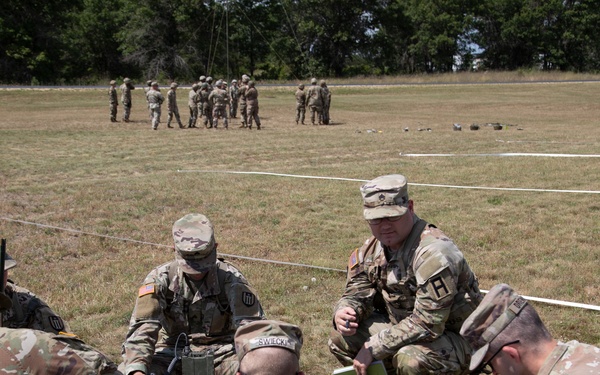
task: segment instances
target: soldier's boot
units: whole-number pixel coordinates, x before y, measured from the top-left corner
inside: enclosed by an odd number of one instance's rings
[[[177,123],[179,124],[179,128],[184,129],[185,127],[181,122]]]
[[[167,125],[168,128],[173,128],[170,124],[170,122],[168,122]]]
[[[257,123],[257,130],[261,130],[261,124],[259,123]]]

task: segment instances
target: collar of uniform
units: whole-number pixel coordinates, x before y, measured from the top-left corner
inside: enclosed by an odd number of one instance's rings
[[[193,303],[206,297],[212,296],[220,294],[220,286],[218,282],[218,267],[216,266],[211,268],[211,269],[202,282],[196,282],[195,285],[198,289],[196,293],[186,282],[182,282],[185,278],[184,272],[180,269],[178,269],[177,278],[169,287],[174,293],[178,288],[180,294],[186,298],[192,300]],[[187,279],[191,282],[195,282],[192,279]]]
[[[556,365],[563,356],[564,354],[569,348],[568,346],[564,344],[559,342],[548,357],[546,359],[542,365],[538,373],[541,374],[550,374]]]

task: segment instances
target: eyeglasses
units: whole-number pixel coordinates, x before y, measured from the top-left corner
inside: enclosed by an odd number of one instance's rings
[[[516,340],[507,343],[499,347],[495,353],[486,361],[479,367],[479,371],[482,371],[486,366],[490,366],[493,370],[493,366],[491,365],[491,361],[501,352],[504,347],[515,344],[520,342],[520,340]]]
[[[401,216],[395,216],[382,218],[372,219],[368,219],[367,222],[371,225],[377,225],[381,223],[382,223],[383,220],[387,220],[391,222],[395,222],[401,219],[404,215],[399,215]]]

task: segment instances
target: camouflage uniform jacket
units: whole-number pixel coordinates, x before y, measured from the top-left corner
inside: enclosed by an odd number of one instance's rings
[[[254,87],[248,87],[245,94],[246,100],[248,107],[258,108],[258,92],[256,88]]]
[[[131,85],[123,83],[120,87],[121,93],[121,100],[124,105],[128,105],[131,104],[131,90],[135,88]]]
[[[382,359],[394,354],[402,347],[418,341],[433,341],[447,330],[458,333],[463,322],[477,306],[482,299],[477,280],[460,251],[442,231],[420,219],[417,219],[401,250],[390,254],[382,244],[372,236],[363,246],[352,253],[349,260],[347,282],[345,292],[333,311],[347,306],[352,307],[357,313],[358,322],[364,320],[375,310],[388,315],[394,327],[379,332],[367,341],[375,358]]]
[[[237,102],[239,95],[239,86],[234,86],[232,85],[229,89],[229,97],[231,102]]]
[[[197,107],[199,102],[200,102],[200,96],[198,92],[192,89],[189,93],[188,106],[191,108]]]
[[[322,88],[323,97],[322,99],[324,108],[325,107],[329,107],[331,100],[331,95],[330,91],[327,86],[323,87]]]
[[[199,93],[200,100],[199,103],[199,109],[206,110],[212,109],[212,103],[209,99],[209,92],[206,90],[201,90]]]
[[[147,99],[149,106],[150,110],[151,109],[159,108],[162,104],[164,102],[164,98],[161,92],[157,90],[151,89],[146,94]]]
[[[191,336],[192,350],[200,350],[207,345],[232,344],[237,327],[253,320],[265,319],[264,313],[254,291],[240,272],[232,265],[219,259],[216,264],[201,282],[193,282],[184,276],[176,261],[164,264],[149,273],[140,289],[130,323],[126,340],[123,345],[125,375],[137,370],[146,372],[154,354],[170,356],[174,356],[174,349],[180,333],[184,332]],[[177,348],[183,348],[181,340]]]
[[[109,89],[108,93],[109,99],[109,104],[118,104],[118,101],[116,88],[111,86]]]
[[[306,94],[304,90],[302,90],[298,89],[295,94],[297,109],[301,108],[305,108],[306,104]]]
[[[227,91],[224,90],[217,87],[210,94],[207,100],[213,104],[213,108],[224,108],[229,102]]]
[[[238,92],[239,98],[239,103],[245,105],[246,103],[246,94],[248,87],[246,84],[242,84],[239,88]]]
[[[177,101],[176,96],[176,92],[174,89],[170,89],[167,94],[167,107],[168,111],[173,111],[177,109],[178,109]]]
[[[321,107],[323,104],[323,91],[321,87],[316,85],[313,85],[308,88],[307,93],[307,98],[309,107],[310,106]]]
[[[102,353],[85,344],[74,335],[57,335],[41,331],[29,329],[12,329],[2,327],[0,331],[0,368],[2,373],[19,375],[36,374],[90,375],[107,374],[120,374],[117,370],[117,366]]]
[[[62,331],[69,332],[70,328],[64,322],[44,301],[28,290],[18,286],[9,280],[6,285],[5,292],[12,301],[13,307],[2,314],[3,326],[9,328],[29,328],[57,334]]]
[[[539,370],[538,375],[549,375],[572,374],[584,375],[585,374],[596,374],[600,373],[600,348],[591,345],[583,344],[574,340],[566,343],[559,343],[547,359]]]

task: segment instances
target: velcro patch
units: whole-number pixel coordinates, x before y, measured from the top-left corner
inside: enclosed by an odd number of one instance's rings
[[[439,275],[434,277],[429,280],[429,286],[428,288],[435,300],[440,300],[449,295],[451,291],[449,287],[446,283],[441,275]]]
[[[148,284],[139,288],[138,294],[138,298],[144,296],[144,295],[153,294],[155,293],[155,285],[153,284]]]
[[[51,327],[57,331],[61,331],[64,330],[65,326],[63,321],[59,316],[53,315],[52,316],[48,316],[49,323]]]
[[[242,291],[242,300],[243,304],[249,307],[253,306],[256,302],[256,298],[254,294],[253,293],[244,291],[243,293]]]
[[[358,266],[359,263],[358,248],[354,250],[351,255],[348,262],[348,269],[351,270]]]

